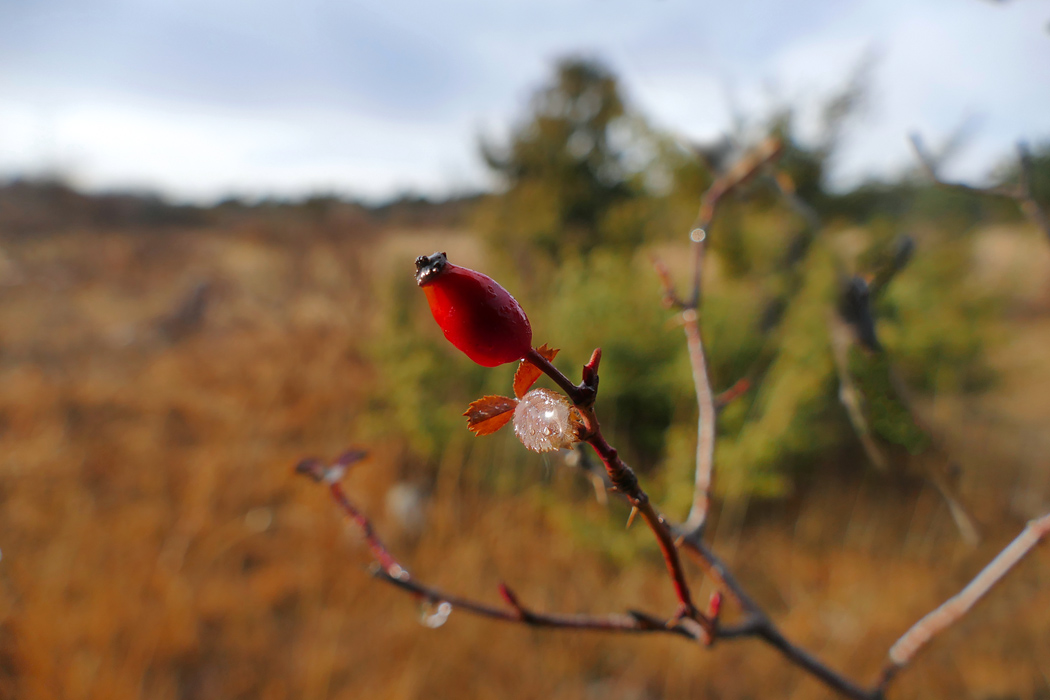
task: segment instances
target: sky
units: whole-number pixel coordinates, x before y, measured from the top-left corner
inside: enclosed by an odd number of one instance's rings
[[[175,201],[207,204],[226,197],[299,197],[322,192],[379,201],[408,192],[437,197],[493,186],[476,147],[480,136],[504,138],[561,56],[580,55],[602,59],[619,77],[630,104],[657,126],[690,140],[714,140],[728,129],[735,113],[757,118],[782,104],[795,104],[804,118],[866,62],[870,66],[868,106],[851,121],[833,169],[834,184],[844,187],[870,177],[891,177],[914,164],[906,135],[917,130],[934,148],[961,130],[969,135],[964,148],[949,164],[952,175],[980,180],[1009,155],[1014,143],[1050,140],[1050,0],[743,0],[731,3],[690,0],[371,0],[273,2],[269,0],[0,0],[0,178],[58,175],[89,191],[155,191]]]

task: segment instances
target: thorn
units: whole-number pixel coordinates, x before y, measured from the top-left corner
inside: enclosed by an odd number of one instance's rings
[[[600,347],[594,350],[590,359],[583,369],[583,383],[589,387],[597,388],[599,366],[602,352]]]
[[[710,597],[708,609],[708,617],[713,620],[717,620],[721,611],[722,595],[720,591],[714,591]]]
[[[522,606],[515,593],[504,583],[499,583],[499,591],[500,595],[503,599],[517,614],[518,619],[522,621],[528,621],[530,618],[530,613]]]
[[[504,583],[500,583],[498,587],[501,598],[510,606],[516,609],[520,609],[520,604],[514,592]]]
[[[683,534],[684,535],[680,535],[674,540],[674,545],[676,549],[680,548],[683,543],[685,540],[685,535]]]
[[[636,506],[632,506],[632,509],[628,518],[625,529],[629,529],[631,526],[639,510]]]

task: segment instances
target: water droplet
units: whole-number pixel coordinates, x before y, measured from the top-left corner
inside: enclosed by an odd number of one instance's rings
[[[706,233],[704,229],[700,228],[696,228],[691,231],[690,235],[690,239],[694,242],[698,243],[704,241],[706,237]]]
[[[546,389],[537,389],[527,393],[519,402],[515,410],[514,419],[515,432],[526,448],[539,453],[570,446],[577,440],[579,420],[578,412],[571,404],[567,397]]]
[[[269,529],[273,521],[273,513],[271,509],[267,507],[256,507],[248,511],[245,515],[245,525],[249,531],[256,533],[263,533]]]
[[[402,567],[397,564],[393,564],[387,572],[390,577],[396,579],[400,580],[404,580],[408,578],[408,573]]]
[[[446,601],[441,601],[435,605],[432,601],[425,601],[421,604],[420,613],[420,621],[423,626],[432,629],[436,629],[444,625],[451,613],[453,608],[451,604]]]

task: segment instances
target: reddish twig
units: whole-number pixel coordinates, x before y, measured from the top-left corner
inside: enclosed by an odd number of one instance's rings
[[[345,513],[362,531],[373,556],[387,575],[396,578],[408,577],[408,573],[397,561],[378,537],[369,519],[352,504],[346,496],[339,482],[349,466],[363,459],[367,454],[363,451],[352,450],[345,453],[330,465],[325,465],[319,460],[311,458],[302,460],[296,467],[296,472],[308,476],[318,483],[327,483],[332,497]]]
[[[665,632],[695,640],[701,638],[697,631],[678,620],[661,620],[647,614],[633,611],[625,615],[592,616],[586,615],[563,615],[539,613],[526,609],[518,600],[516,595],[505,585],[500,585],[500,593],[512,610],[498,608],[444,592],[416,581],[389,551],[379,538],[370,520],[347,497],[338,480],[345,471],[345,465],[337,463],[329,468],[313,459],[302,461],[297,467],[297,471],[329,486],[330,495],[342,511],[362,532],[378,567],[374,573],[375,577],[431,603],[447,603],[453,607],[487,618],[511,622],[518,622],[537,627],[553,627],[588,630],[631,632]]]
[[[626,614],[595,615],[539,613],[524,607],[505,584],[500,585],[500,594],[510,609],[492,606],[459,596],[452,595],[409,578],[396,578],[380,571],[375,574],[377,578],[411,594],[420,599],[434,604],[447,603],[453,608],[490,619],[536,627],[628,633],[668,633],[695,641],[699,638],[698,633],[679,621],[662,619],[636,611],[630,611]]]
[[[297,464],[296,471],[328,485],[332,499],[349,519],[360,529],[378,566],[373,575],[378,579],[410,593],[418,599],[437,604],[443,604],[486,618],[538,627],[634,633],[662,632],[704,642],[708,637],[702,626],[693,621],[674,618],[665,620],[637,611],[630,611],[626,614],[601,616],[572,614],[568,615],[540,613],[526,608],[506,584],[500,584],[500,594],[510,609],[494,607],[471,599],[447,593],[419,582],[402,566],[379,538],[370,520],[347,496],[339,481],[348,465],[339,460],[330,467],[315,459],[307,459]],[[359,452],[346,454],[364,455]]]
[[[714,397],[714,403],[716,411],[721,411],[729,405],[748,392],[752,387],[752,380],[746,376],[737,381],[731,386]]]
[[[695,606],[681,563],[671,530],[663,517],[656,511],[647,495],[640,485],[635,473],[619,456],[617,450],[610,445],[603,435],[593,407],[599,379],[598,371],[601,355],[600,348],[595,350],[583,371],[583,382],[576,387],[560,370],[533,350],[527,357],[569,394],[583,417],[583,431],[580,437],[592,447],[602,461],[614,489],[625,497],[632,507],[637,509],[653,532],[662,553],[680,605],[676,618],[696,620],[709,636],[714,632],[714,623]],[[580,395],[583,401],[578,401],[574,394]]]
[[[873,686],[866,689],[828,666],[808,651],[789,640],[750,596],[725,564],[701,541],[684,541],[683,546],[716,582],[718,588],[729,594],[745,612],[743,621],[728,626],[717,623],[719,603],[712,601],[710,616],[699,615],[692,618],[679,615],[666,620],[633,610],[624,615],[567,615],[540,613],[527,609],[507,586],[501,584],[500,593],[509,609],[496,607],[444,592],[416,581],[382,543],[370,521],[348,498],[338,482],[345,469],[340,463],[327,468],[316,460],[303,460],[297,471],[329,485],[332,498],[349,519],[362,530],[371,552],[379,566],[374,576],[429,603],[450,605],[444,616],[457,609],[490,619],[539,627],[577,630],[631,633],[668,633],[708,645],[719,639],[731,640],[757,638],[777,650],[788,660],[836,691],[855,700],[880,700],[893,679],[931,638],[961,618],[986,593],[1029,553],[1037,543],[1050,534],[1050,513],[1030,522],[1022,534],[1011,543],[957,595],[918,622],[895,643],[889,653],[889,661]],[[657,522],[670,531],[675,529],[650,505]]]
[[[705,235],[722,197],[771,162],[780,153],[781,143],[773,139],[712,185],[704,195],[692,236],[696,246],[692,293],[687,303],[676,295],[667,269],[657,261],[657,270],[663,280],[667,302],[680,310],[688,339],[700,412],[695,503],[685,526],[674,526],[653,506],[634,473],[603,436],[594,409],[599,377],[600,349],[596,349],[583,369],[581,384],[574,384],[539,352],[532,350],[525,358],[548,375],[571,399],[584,420],[580,439],[590,444],[602,461],[613,488],[640,512],[657,539],[680,604],[676,615],[666,620],[633,610],[624,615],[567,615],[540,613],[527,608],[509,587],[500,585],[500,594],[507,607],[497,607],[446,593],[414,580],[381,542],[368,518],[351,503],[338,483],[347,466],[361,458],[363,453],[349,452],[329,468],[314,460],[304,460],[297,470],[329,485],[333,500],[361,530],[378,565],[377,578],[439,607],[439,625],[454,607],[491,619],[540,627],[632,633],[668,633],[710,645],[718,639],[758,638],[830,688],[855,700],[880,700],[892,679],[932,637],[958,620],[1041,540],[1050,532],[1050,514],[1034,521],[961,592],[913,626],[889,651],[889,661],[875,684],[869,688],[857,684],[787,638],[737,580],[729,569],[700,539],[706,516],[714,441],[714,406],[697,316]],[[677,547],[682,546],[715,582],[717,590],[706,614],[695,607]],[[809,206],[798,199],[786,178],[774,177],[779,191],[816,231],[820,220]],[[719,621],[722,591],[734,599],[744,614],[741,622],[723,626]]]

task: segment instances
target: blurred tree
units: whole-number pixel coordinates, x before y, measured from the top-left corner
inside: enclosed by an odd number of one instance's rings
[[[625,205],[645,193],[637,174],[651,158],[643,134],[648,131],[641,119],[628,110],[612,72],[596,60],[569,57],[558,64],[551,82],[539,89],[532,99],[529,115],[513,130],[508,145],[498,146],[483,140],[481,146],[482,157],[503,183],[504,195],[492,201],[485,229],[499,247],[517,256],[538,252],[559,261],[570,255],[587,254],[598,246],[633,247],[641,242],[644,230],[644,213]]]
[[[1030,156],[1031,178],[1030,185],[1033,197],[1044,206],[1050,206],[1050,141],[1044,141],[1030,148]]]
[[[676,486],[687,482],[695,451],[695,407],[685,344],[657,309],[660,288],[643,248],[657,242],[685,252],[685,233],[695,216],[700,195],[747,144],[776,133],[786,145],[777,170],[828,225],[816,228],[760,176],[723,204],[710,232],[701,315],[713,385],[722,390],[746,376],[755,389],[723,411],[719,421],[719,487],[776,497],[790,490],[799,470],[858,442],[839,398],[839,378],[829,342],[829,315],[837,312],[842,279],[873,280],[904,225],[914,234],[916,259],[876,301],[871,329],[901,372],[918,390],[952,391],[975,389],[988,384],[983,349],[995,311],[983,292],[967,285],[972,224],[996,213],[972,204],[945,213],[953,195],[905,180],[839,194],[828,187],[827,172],[850,115],[863,100],[863,72],[824,104],[815,141],[800,139],[795,110],[785,107],[711,148],[685,148],[674,138],[656,133],[626,105],[613,73],[596,61],[573,58],[558,63],[550,82],[539,89],[505,147],[482,143],[482,156],[503,182],[503,192],[481,200],[475,224],[492,253],[484,268],[517,295],[532,320],[535,342],[562,348],[559,365],[580,366],[594,346],[604,347],[601,410],[608,437],[641,469],[662,466],[664,493],[673,507]],[[398,379],[382,398],[420,453],[442,447],[466,403],[484,393],[506,392],[504,372],[482,372],[457,358],[436,333],[411,341],[426,309],[421,294],[393,294],[376,352],[385,376]],[[890,399],[883,365],[867,366],[865,355],[851,358],[874,437],[918,452],[925,445],[912,420]]]

